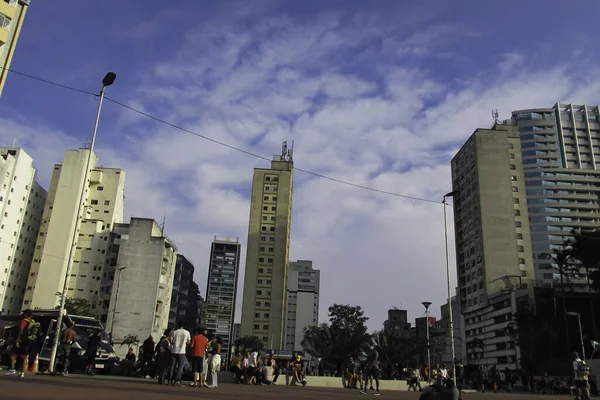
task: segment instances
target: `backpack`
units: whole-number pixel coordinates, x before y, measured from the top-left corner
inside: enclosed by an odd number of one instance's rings
[[[31,340],[35,340],[38,338],[40,329],[40,323],[36,322],[33,320],[31,320],[27,328],[27,339]]]
[[[586,377],[590,375],[590,367],[583,361],[579,361],[578,364],[577,371],[576,371],[578,376],[581,377]]]

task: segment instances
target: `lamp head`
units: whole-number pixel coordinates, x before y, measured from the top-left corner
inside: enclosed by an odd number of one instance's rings
[[[113,72],[108,72],[105,76],[102,81],[103,87],[111,86],[114,82],[116,78],[116,74]]]
[[[427,302],[422,302],[422,304],[426,309],[427,310],[432,303],[430,302],[429,302],[425,301]]]

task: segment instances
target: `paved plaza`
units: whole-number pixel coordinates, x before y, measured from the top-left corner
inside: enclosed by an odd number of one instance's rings
[[[110,377],[94,377],[72,376],[68,377],[31,375],[24,378],[0,375],[0,399],[5,400],[80,400],[84,398],[88,400],[152,400],[200,398],[205,396],[211,399],[232,399],[257,398],[264,400],[287,399],[291,400],[312,399],[328,399],[328,400],[371,397],[361,395],[357,391],[333,388],[320,388],[275,386],[271,387],[222,384],[218,389],[160,386],[150,380],[121,379]],[[572,396],[536,396],[532,395],[467,393],[462,396],[464,400],[507,399],[520,400],[518,399],[572,399]],[[419,399],[419,393],[392,391],[382,391],[380,399]]]

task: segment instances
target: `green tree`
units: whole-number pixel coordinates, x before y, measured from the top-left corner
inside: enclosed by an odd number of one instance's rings
[[[333,339],[333,358],[331,362],[336,365],[336,369],[340,374],[342,371],[342,367],[350,354],[354,353],[359,348],[363,348],[370,341],[371,337],[367,333],[367,329],[366,322],[368,318],[364,316],[364,312],[360,306],[343,305],[335,304],[329,307],[330,332]]]
[[[317,326],[312,326],[304,328],[303,333],[303,338],[301,342],[302,347],[306,353],[316,358],[320,359],[320,363],[319,368],[322,364],[335,362],[336,357],[333,352],[334,342],[335,341],[331,334],[330,328],[327,323],[323,323]]]
[[[262,352],[264,349],[264,345],[260,338],[256,336],[246,336],[238,339],[234,342],[237,352],[242,353],[256,350],[254,351]]]
[[[588,282],[592,290],[600,291],[600,251],[597,250],[600,248],[600,230],[596,230],[594,231],[589,231],[573,232],[574,235],[574,239],[572,243],[572,249],[573,257],[580,261],[583,266],[586,270],[588,278]]]
[[[69,315],[94,317],[95,315],[92,310],[91,305],[86,299],[78,298],[66,298],[65,309]],[[55,308],[60,308],[60,305]]]
[[[140,341],[137,335],[131,334],[125,336],[124,340],[121,342],[120,347],[125,347],[123,346],[131,347],[135,347],[137,354],[138,350]]]

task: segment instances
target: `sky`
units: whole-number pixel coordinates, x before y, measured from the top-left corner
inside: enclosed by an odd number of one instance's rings
[[[432,0],[427,2],[338,0],[266,1],[129,0],[124,1],[32,0],[11,69],[90,92],[98,92],[105,72],[114,71],[118,79],[106,90],[110,98],[198,134],[267,158],[280,153],[282,141],[294,142],[294,163],[300,169],[397,195],[358,188],[295,170],[290,260],[310,259],[321,272],[320,320],[327,321],[327,308],[334,303],[361,305],[372,330],[381,328],[390,307],[407,308],[410,320],[423,315],[422,301],[431,301],[434,316],[447,298],[446,269],[442,196],[451,190],[450,159],[476,128],[490,128],[494,109],[505,119],[513,110],[551,106],[557,102],[600,104],[600,79],[596,32],[600,2],[579,0],[576,6],[544,0],[488,2]],[[98,133],[97,150],[100,165],[126,170],[126,215],[166,220],[165,232],[196,267],[195,278],[204,296],[212,237],[239,237],[245,255],[253,168],[270,166],[268,162],[149,118],[111,102],[105,102]],[[35,160],[39,181],[47,188],[54,163],[60,163],[65,150],[79,148],[91,138],[97,103],[94,97],[10,73],[0,101],[0,145],[23,147]],[[456,282],[453,230],[449,235],[452,286]],[[242,257],[238,295],[240,309],[245,261]],[[398,195],[422,198],[430,201],[412,200]]]

